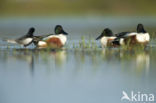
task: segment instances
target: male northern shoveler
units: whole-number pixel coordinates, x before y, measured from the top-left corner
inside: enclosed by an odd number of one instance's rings
[[[109,46],[109,47],[114,46],[112,42],[116,37],[117,36],[114,36],[112,31],[108,28],[107,28],[105,29],[104,29],[100,36],[96,38],[96,40],[100,39],[102,47],[103,48]]]
[[[33,42],[33,33],[35,32],[35,28],[31,27],[33,28],[30,28],[26,35],[23,36],[19,38],[15,39],[8,39],[4,40],[8,42],[8,43],[19,44],[25,47],[29,45]]]
[[[68,34],[64,31],[62,26],[61,25],[57,25],[55,28],[55,36],[54,34],[39,36],[34,36],[34,40],[33,41],[36,46],[40,48],[44,48],[48,47],[53,48],[60,48],[64,46],[67,40],[67,36]]]
[[[116,34],[117,38],[113,41],[113,44],[120,45],[135,45],[139,44],[146,45],[148,44],[150,40],[150,36],[149,33],[146,32],[143,25],[142,24],[138,24],[137,27],[137,32],[123,32]]]

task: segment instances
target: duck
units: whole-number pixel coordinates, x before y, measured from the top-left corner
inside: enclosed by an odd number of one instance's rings
[[[66,33],[61,25],[56,25],[54,30],[55,32],[55,34],[51,34],[39,36],[34,36],[33,39],[33,43],[37,46],[35,47],[42,48],[48,48],[46,47],[55,48],[61,48],[66,44],[67,38],[68,33]]]
[[[146,46],[150,41],[150,37],[149,33],[145,30],[143,24],[138,24],[137,27],[137,32],[123,32],[116,34],[116,38],[117,37],[113,42],[114,45],[121,45],[119,46],[126,45],[131,45],[135,46],[136,45],[141,45],[139,44]]]
[[[23,36],[16,39],[7,39],[3,40],[9,43],[16,44],[18,44],[25,47],[29,46],[33,41],[33,35],[35,31],[35,28],[33,27],[31,27],[26,34],[26,35]]]
[[[114,47],[115,45],[111,42],[113,41],[117,38],[116,37],[113,33],[112,30],[109,29],[109,28],[105,28],[107,29],[104,29],[102,33],[101,32],[101,36],[100,34],[96,39],[97,40],[101,39],[100,40],[102,48],[109,47]]]

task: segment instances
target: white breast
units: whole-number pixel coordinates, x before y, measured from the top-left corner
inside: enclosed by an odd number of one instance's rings
[[[110,41],[112,38],[112,42],[116,37],[112,36],[113,37],[102,37],[101,40],[100,40],[103,48],[106,47],[107,47],[108,41]]]
[[[136,37],[136,38],[138,41],[139,42],[149,42],[150,40],[150,38],[149,33],[138,33]]]
[[[66,43],[67,39],[66,35],[61,34],[59,35],[58,35],[61,40],[62,44],[64,45]]]

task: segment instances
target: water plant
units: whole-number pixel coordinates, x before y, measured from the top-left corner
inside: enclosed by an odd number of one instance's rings
[[[97,49],[98,47],[95,41],[93,40],[95,39],[91,39],[91,38],[87,40],[86,40],[84,36],[82,36],[80,41],[79,42],[79,47],[77,48],[84,49]],[[75,48],[75,44],[74,43],[73,48]]]

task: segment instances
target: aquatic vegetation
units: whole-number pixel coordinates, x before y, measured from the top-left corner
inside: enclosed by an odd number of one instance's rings
[[[79,40],[79,44],[76,48],[75,43],[73,44],[73,48],[86,49],[91,49],[96,50],[98,47],[95,41],[93,40],[95,39],[90,39],[86,40],[84,36],[82,36],[80,42]]]
[[[132,45],[128,43],[129,44],[121,46],[121,50],[130,50],[141,51],[146,49],[147,48],[147,44],[146,46],[142,44],[140,44]]]

